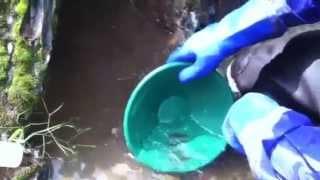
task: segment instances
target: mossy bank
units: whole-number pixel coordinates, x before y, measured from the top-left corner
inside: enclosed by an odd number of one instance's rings
[[[22,128],[27,125],[32,121],[29,117],[34,107],[39,101],[42,90],[42,85],[47,66],[50,59],[50,55],[52,47],[52,42],[54,34],[53,29],[56,21],[55,0],[1,0],[0,3],[0,134],[8,134],[8,136],[17,129]],[[40,163],[35,164],[28,162],[26,166],[25,161],[21,167],[15,170],[14,175],[9,177],[15,179],[28,179],[39,167]]]
[[[48,4],[48,1],[18,0],[5,0],[1,3],[0,18],[1,26],[0,51],[0,127],[21,125],[19,121],[22,118],[27,119],[28,115],[32,112],[32,109],[39,99],[39,94],[41,93],[43,76],[50,56],[50,49],[44,47],[44,43],[52,43],[52,39],[46,39],[46,35],[53,32],[47,29],[52,27],[53,19],[48,21],[48,16],[53,18],[53,6],[52,2]]]

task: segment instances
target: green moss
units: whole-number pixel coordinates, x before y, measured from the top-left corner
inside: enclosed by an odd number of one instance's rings
[[[18,111],[24,111],[33,106],[36,101],[37,98],[35,90],[36,89],[37,81],[32,75],[28,74],[22,74],[24,73],[19,74],[15,72],[14,75],[11,86],[10,87],[7,92],[8,94],[8,99],[10,103],[11,104],[15,106],[20,110]]]
[[[28,7],[28,0],[19,0],[17,3],[16,7],[15,5],[15,11],[17,15],[16,21],[13,26],[13,34],[15,38],[19,38],[20,31],[23,19],[24,16],[27,11]]]
[[[28,6],[28,0],[20,0],[16,6],[15,9],[16,13],[20,16],[23,17],[27,10]]]
[[[9,63],[9,62],[6,57],[6,59],[2,59],[0,56],[0,85],[3,86],[4,86],[7,80],[7,74]]]
[[[13,37],[15,38],[19,38],[20,34],[20,31],[22,22],[22,18],[18,19],[17,19],[15,23],[13,25]]]
[[[19,40],[16,42],[16,46],[14,54],[14,60],[13,62],[15,65],[20,64],[28,64],[32,63],[33,59],[33,55],[31,47],[28,46],[24,40]]]
[[[11,179],[16,180],[28,180],[32,178],[35,174],[37,172],[40,170],[40,166],[36,165],[32,165],[28,167],[23,167],[16,171],[14,177]]]
[[[34,57],[36,62],[41,62],[45,60],[44,56],[44,52],[42,46],[39,44],[38,44],[35,49],[36,49],[36,52],[34,54],[36,55]]]
[[[6,109],[1,105],[0,106],[0,127],[9,127],[16,126],[17,124],[17,123],[13,118],[8,116]]]
[[[6,25],[6,18],[10,11],[10,0],[0,0],[0,19],[2,24]]]
[[[0,40],[0,54],[6,54],[7,52],[6,48],[5,47],[5,43],[4,42]]]
[[[28,0],[19,0],[15,7],[15,11],[17,15],[16,21],[13,27],[13,32],[15,43],[15,48],[12,61],[13,69],[13,78],[9,88],[7,88],[8,102],[15,107],[18,108],[18,112],[19,112],[31,109],[36,101],[37,97],[36,89],[39,82],[38,78],[36,78],[33,72],[34,64],[39,59],[37,51],[28,45],[27,41],[23,39],[20,32],[22,24],[22,20],[27,10],[28,6]],[[1,63],[0,65],[0,72],[1,70]],[[1,78],[1,72],[0,74],[0,80]]]
[[[4,86],[6,82],[7,78],[7,74],[9,63],[9,58],[8,53],[6,49],[5,45],[0,39],[0,86]]]
[[[31,108],[36,100],[37,96],[35,90],[37,86],[38,82],[36,78],[32,74],[32,69],[34,61],[35,56],[32,51],[31,47],[29,47],[25,40],[20,37],[16,38],[16,46],[13,57],[13,64],[14,68],[13,75],[13,79],[10,86],[8,90],[8,99],[11,105],[18,107],[19,111],[24,111]]]

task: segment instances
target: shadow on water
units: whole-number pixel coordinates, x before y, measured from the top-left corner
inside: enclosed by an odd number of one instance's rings
[[[63,109],[54,116],[57,123],[72,119],[82,128],[90,127],[92,130],[81,136],[78,143],[83,144],[97,145],[96,149],[86,149],[80,153],[79,160],[85,162],[87,168],[82,174],[89,176],[98,168],[113,179],[127,179],[116,171],[139,172],[134,178],[141,179],[157,179],[156,175],[134,163],[127,154],[127,150],[122,140],[122,123],[123,111],[130,93],[139,80],[148,72],[163,63],[167,55],[181,38],[178,33],[170,33],[148,18],[131,4],[130,1],[108,0],[98,0],[94,1],[63,1],[60,11],[59,27],[52,59],[49,68],[48,82],[46,88],[46,100],[50,109],[54,109],[64,102]],[[212,175],[221,179],[248,178],[248,169],[243,159],[232,153],[227,153],[212,168],[208,168]],[[197,174],[183,177],[183,179],[199,179]],[[66,135],[70,132],[63,132],[62,136]]]

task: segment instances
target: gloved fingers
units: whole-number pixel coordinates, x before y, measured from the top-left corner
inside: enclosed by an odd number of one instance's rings
[[[216,61],[213,59],[217,58],[214,56],[208,57],[210,56],[205,56],[203,57],[197,57],[197,59],[193,64],[186,68],[181,71],[179,75],[179,80],[183,83],[185,83],[205,76],[209,74],[213,71],[214,71],[217,66]]]
[[[184,46],[182,46],[173,51],[169,56],[166,62],[166,63],[179,62],[194,62],[196,59],[196,55],[193,51],[188,48]]]

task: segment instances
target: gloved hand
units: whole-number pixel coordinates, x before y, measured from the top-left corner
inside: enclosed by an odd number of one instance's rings
[[[258,179],[265,179],[269,180],[276,179],[320,179],[320,128],[313,126],[309,118],[302,114],[278,105],[274,100],[264,95],[257,93],[248,93],[235,103],[228,112],[223,127],[224,136],[231,146],[246,155],[252,170]]]
[[[287,27],[316,22],[320,20],[319,0],[249,0],[245,5],[229,14],[218,23],[210,25],[196,33],[187,40],[183,46],[175,50],[169,57],[167,62],[189,62],[193,64],[182,71],[179,76],[180,82],[186,82],[201,77],[205,76],[215,69],[216,69],[222,60],[238,51],[242,48],[256,43],[263,40],[280,36],[287,30]]]

